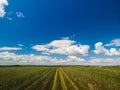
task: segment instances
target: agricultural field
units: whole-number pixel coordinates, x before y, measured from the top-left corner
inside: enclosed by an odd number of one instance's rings
[[[10,67],[0,67],[0,90],[120,90],[120,67],[106,67],[88,66],[12,66]]]

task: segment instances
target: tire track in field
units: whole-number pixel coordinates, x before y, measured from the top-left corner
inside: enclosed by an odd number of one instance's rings
[[[35,90],[52,90],[53,83],[55,74],[55,70],[52,70],[52,72],[44,78],[41,82],[39,86],[37,86]],[[46,79],[46,77],[47,77],[47,78]]]
[[[35,83],[32,81],[39,79],[40,77],[41,76],[42,76],[48,72],[50,70],[48,70],[42,73],[40,73],[40,75],[33,76],[29,79],[27,79],[20,85],[12,89],[16,90],[20,90],[24,88],[24,89],[28,87],[31,83]]]
[[[31,81],[33,81],[38,78],[39,78],[38,74],[37,76],[32,77],[29,79],[28,79],[22,83],[22,84],[15,88],[12,89],[16,90],[20,90],[26,87],[31,83],[33,82]]]
[[[40,81],[41,81],[48,75],[53,71],[52,70],[48,71],[47,73],[45,73],[41,76],[40,77],[40,78],[34,81],[30,86],[25,89],[26,90],[31,90],[31,88],[36,88],[37,83]]]
[[[65,76],[69,81],[71,83],[75,90],[79,90],[77,86],[75,84],[70,78],[63,70],[61,67],[60,70]]]
[[[58,73],[58,69],[56,69],[56,73],[55,73],[53,85],[52,90],[56,90],[57,88],[57,81]]]
[[[59,70],[60,78],[62,89],[63,90],[67,90],[67,89],[63,76],[61,71],[59,67]]]

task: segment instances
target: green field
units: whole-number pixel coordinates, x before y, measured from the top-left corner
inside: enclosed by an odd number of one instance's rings
[[[120,90],[120,67],[110,67],[84,66],[16,66],[17,67],[13,66],[9,67],[0,67],[0,90]]]

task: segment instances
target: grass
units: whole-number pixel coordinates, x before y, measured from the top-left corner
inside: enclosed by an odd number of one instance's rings
[[[9,67],[5,66],[7,67],[0,67],[0,90],[120,90],[120,68],[119,66],[115,67],[106,67],[88,66],[18,66],[14,67],[14,66]]]

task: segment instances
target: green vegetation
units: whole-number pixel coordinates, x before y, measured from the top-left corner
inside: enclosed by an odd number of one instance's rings
[[[65,72],[72,80],[77,86],[79,88],[82,90],[120,90],[120,67],[66,67],[62,69],[65,71]]]
[[[120,67],[108,67],[82,66],[63,66],[65,67],[59,66],[14,66],[10,67],[0,67],[0,90],[120,90]]]

